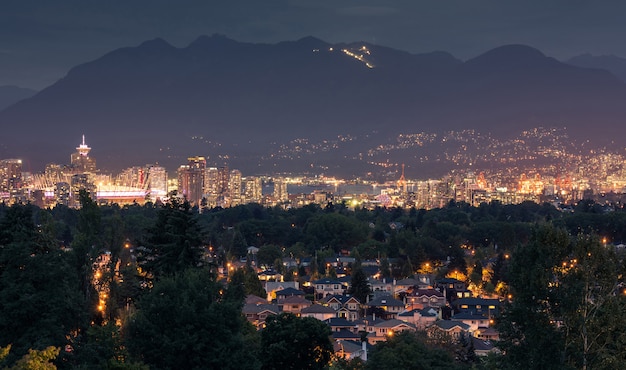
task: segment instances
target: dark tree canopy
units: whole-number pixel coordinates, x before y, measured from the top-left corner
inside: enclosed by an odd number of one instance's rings
[[[137,314],[129,322],[127,335],[130,353],[155,369],[204,369],[209,368],[232,369],[253,369],[259,367],[253,355],[245,349],[242,331],[244,321],[240,309],[242,301],[233,301],[222,298],[222,287],[214,279],[210,272],[203,269],[189,269],[172,276],[164,278],[154,284],[154,288],[139,301]]]
[[[328,325],[316,319],[308,317],[301,318],[289,313],[284,313],[279,315],[269,317],[266,322],[267,326],[261,333],[261,342],[260,357],[263,369],[325,369],[330,361],[333,349],[329,338],[331,333]]]

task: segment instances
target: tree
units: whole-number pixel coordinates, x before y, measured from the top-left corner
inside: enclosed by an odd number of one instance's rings
[[[301,318],[289,313],[283,313],[276,316],[269,317],[266,321],[267,326],[261,333],[261,343],[260,358],[262,362],[262,369],[325,369],[329,364],[333,350],[329,337],[331,333],[329,326],[323,322],[309,317]]]
[[[142,268],[155,277],[164,276],[170,276],[191,267],[196,268],[202,266],[203,251],[202,246],[202,238],[196,215],[192,213],[190,205],[187,201],[180,203],[174,198],[158,212],[156,223],[150,230],[150,235],[145,242],[138,259]]]
[[[163,369],[190,369],[209,368],[232,369],[256,369],[259,365],[253,354],[245,348],[243,335],[244,319],[241,314],[242,301],[227,299],[236,295],[228,292],[222,293],[222,288],[208,271],[203,269],[188,269],[156,282],[153,289],[139,300],[137,313],[130,319],[126,333],[126,344],[131,354],[151,367]]]
[[[367,302],[367,298],[371,292],[371,289],[368,282],[367,277],[365,273],[360,266],[352,271],[350,289],[349,287],[348,293],[355,297],[361,304],[365,304]]]
[[[37,350],[29,349],[28,353],[26,354],[12,366],[9,370],[56,370],[57,368],[51,361],[56,359],[60,352],[60,348],[51,346],[50,346],[42,350]]]
[[[536,230],[531,241],[527,245],[518,247],[513,254],[509,272],[511,301],[506,304],[496,326],[500,332],[500,347],[506,355],[505,365],[512,369],[531,368],[564,369],[564,336],[555,326],[555,309],[559,303],[553,277],[553,268],[560,265],[569,253],[570,247],[570,237],[565,231],[544,226]]]
[[[405,369],[423,369],[440,370],[457,369],[458,367],[451,356],[443,350],[439,349],[429,349],[417,336],[414,332],[402,332],[394,335],[386,341],[377,343],[368,356],[368,360],[366,364],[366,369],[386,370]]]
[[[71,266],[71,255],[60,249],[58,244],[45,228],[36,227],[33,222],[33,207],[17,205],[10,208],[0,222],[0,344],[12,344],[12,350],[7,359],[7,363],[11,364],[31,349],[40,350],[50,346],[62,346],[68,342],[68,337],[72,338],[83,324],[85,319],[77,274]]]

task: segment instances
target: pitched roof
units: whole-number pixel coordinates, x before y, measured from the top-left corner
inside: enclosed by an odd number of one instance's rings
[[[335,314],[335,310],[329,307],[320,305],[318,304],[314,304],[309,307],[302,309],[301,313],[303,314],[312,313],[331,314]]]
[[[457,321],[447,320],[438,320],[440,321],[436,321],[434,325],[444,330],[450,330],[454,328],[455,327],[460,327],[461,329],[466,331],[469,330],[470,326],[461,322]]]
[[[470,312],[460,312],[451,317],[452,320],[488,320],[486,319],[488,318],[483,315]]]
[[[269,304],[245,304],[242,309],[242,313],[245,314],[257,314],[262,312],[267,311],[271,312],[277,315],[280,311],[277,305]]]
[[[438,290],[434,289],[416,289],[412,295],[417,296],[424,296],[431,297],[436,296],[434,297],[442,298],[444,297],[443,293]]]
[[[300,296],[289,296],[285,298],[278,301],[279,306],[280,305],[289,304],[307,304],[311,306],[312,302]]]
[[[360,334],[355,333],[349,330],[344,329],[340,329],[342,330],[332,332],[332,337],[335,339],[341,339],[356,340],[360,340],[361,338]]]
[[[267,300],[262,298],[255,295],[247,295],[245,299],[245,303],[248,304],[264,304],[268,303]]]
[[[313,282],[315,284],[337,284],[341,285],[341,281],[337,280],[339,279],[323,278],[325,279],[320,279]]]
[[[400,307],[405,307],[404,303],[394,298],[390,295],[383,295],[385,296],[380,296],[370,301],[367,305],[371,307],[383,306]]]
[[[375,325],[374,326],[378,328],[393,328],[399,326],[408,326],[412,328],[414,328],[414,326],[403,321],[396,319],[391,319],[386,321],[380,322]]]
[[[325,321],[329,326],[334,327],[332,326],[339,327],[352,327],[356,326],[354,322],[349,321],[344,318],[340,317],[335,317],[325,320]]]
[[[306,294],[302,291],[291,287],[287,287],[287,288],[275,292],[276,296],[290,296],[299,295],[303,296]]]

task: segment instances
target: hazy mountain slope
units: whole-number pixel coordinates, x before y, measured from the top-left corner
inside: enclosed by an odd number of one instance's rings
[[[243,169],[282,168],[277,161],[259,159],[267,154],[270,143],[282,143],[298,138],[320,141],[341,135],[370,136],[365,146],[401,132],[438,131],[471,128],[504,133],[526,127],[566,125],[576,134],[602,139],[606,128],[625,130],[614,125],[623,118],[626,88],[623,83],[605,71],[580,68],[558,62],[527,46],[514,45],[497,48],[464,63],[443,52],[416,55],[376,45],[357,43],[332,45],[312,37],[270,45],[237,42],[221,35],[201,36],[185,48],[177,48],[158,38],[137,46],[117,49],[96,60],[75,67],[61,80],[39,93],[0,112],[0,125],[7,134],[0,138],[0,157],[27,157],[34,167],[43,165],[44,160],[64,163],[84,132],[100,166],[113,169],[156,161],[174,167],[190,155],[207,155]],[[368,149],[355,142],[350,147],[351,153],[333,152],[325,161],[337,161]]]

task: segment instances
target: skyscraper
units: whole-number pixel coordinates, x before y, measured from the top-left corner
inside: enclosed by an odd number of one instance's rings
[[[82,142],[76,149],[77,151],[71,154],[71,166],[74,173],[94,173],[96,170],[96,162],[94,158],[88,156],[91,149],[89,146],[85,144],[85,137],[83,134],[82,138]]]
[[[164,167],[152,165],[148,165],[148,187],[151,201],[155,201],[167,197],[168,192],[167,181],[167,172]]]
[[[206,161],[204,157],[189,157],[187,165],[181,165],[178,170],[178,190],[179,194],[186,198],[192,205],[199,205],[203,197],[206,172]]]
[[[240,171],[235,169],[230,172],[229,186],[230,200],[230,206],[234,206],[238,205],[242,203],[242,191],[241,187],[242,183],[242,175]]]

